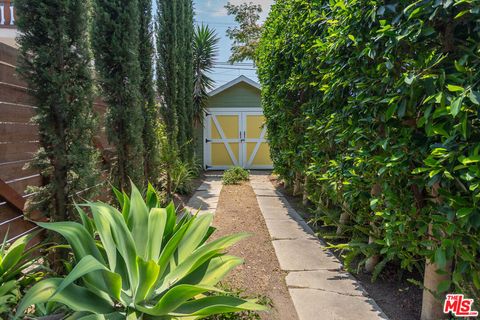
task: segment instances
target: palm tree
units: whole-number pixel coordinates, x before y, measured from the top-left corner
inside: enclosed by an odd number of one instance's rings
[[[202,119],[202,113],[206,106],[206,101],[208,97],[208,90],[213,89],[214,82],[207,74],[212,70],[218,50],[218,46],[219,38],[214,30],[207,25],[197,26],[194,36],[193,51],[194,49],[194,119],[197,123],[201,123]]]

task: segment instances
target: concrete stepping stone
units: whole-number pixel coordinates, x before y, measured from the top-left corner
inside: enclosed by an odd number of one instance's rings
[[[300,320],[359,320],[388,319],[372,299],[361,296],[353,296],[326,291],[313,289],[302,289],[290,288],[289,291],[291,296]]]
[[[325,270],[304,271],[294,272],[290,272],[286,277],[287,287],[301,289],[303,288],[320,290],[353,296],[365,296],[365,292],[352,275],[347,272],[339,270]]]
[[[278,191],[270,189],[254,189],[255,193],[257,196],[258,197],[283,197],[283,195]]]
[[[221,182],[221,177],[208,177],[201,185],[193,195],[188,202],[186,208],[189,211],[194,214],[198,213],[199,215],[204,214],[208,212],[215,214],[216,209],[218,205],[220,195],[223,185]]]
[[[260,206],[267,207],[280,207],[278,206],[288,209],[293,209],[291,206],[284,197],[280,197],[270,196],[263,197],[259,196],[261,197],[257,197],[257,202],[258,202]]]
[[[311,270],[320,270],[324,269],[337,270],[341,270],[343,265],[317,240],[310,240],[298,239],[296,240],[275,240],[272,242],[276,252],[282,270],[288,271]]]
[[[367,294],[353,276],[343,270],[343,265],[326,247],[325,243],[316,237],[314,233],[297,212],[291,206],[286,199],[277,191],[269,180],[267,175],[251,175],[251,182],[260,208],[266,223],[281,269],[287,272],[286,281],[293,302],[300,320],[365,320],[388,319],[378,306]]]
[[[267,224],[268,229],[272,239],[275,240],[300,239],[310,239],[314,240],[317,238],[313,232],[307,224],[303,221],[297,221],[289,218],[282,220],[276,220],[274,219]]]

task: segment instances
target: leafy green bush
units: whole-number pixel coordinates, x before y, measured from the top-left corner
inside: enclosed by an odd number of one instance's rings
[[[39,249],[39,246],[27,247],[30,242],[38,233],[31,234],[23,236],[18,239],[11,244],[7,244],[8,232],[3,242],[0,247],[0,316],[9,313],[18,302],[21,296],[23,288],[24,288],[35,280],[36,274],[34,268],[27,274],[22,274],[25,270],[32,267],[36,260],[32,255],[34,251]]]
[[[228,236],[206,242],[215,230],[210,226],[213,219],[212,215],[193,216],[186,212],[178,217],[172,203],[166,208],[160,208],[157,193],[150,185],[145,200],[133,184],[131,197],[114,189],[121,206],[121,212],[112,206],[99,202],[85,205],[91,210],[93,218],[88,217],[81,207],[77,207],[83,224],[73,222],[39,223],[44,228],[61,234],[68,241],[74,256],[75,266],[65,278],[52,278],[41,281],[28,291],[16,310],[19,318],[30,305],[49,301],[62,303],[75,312],[76,316],[88,319],[101,317],[137,319],[180,318],[199,318],[215,314],[251,310],[265,310],[263,306],[251,301],[229,296],[214,286],[231,270],[243,262],[240,258],[223,254],[224,250],[247,235],[241,234]]]
[[[172,171],[172,189],[173,193],[184,194],[190,194],[193,190],[193,181],[199,174],[199,165],[197,161],[191,162],[185,162],[180,160],[176,162],[176,163]]]
[[[238,184],[243,181],[248,181],[249,179],[249,171],[240,167],[234,167],[227,170],[223,173],[222,180],[223,184],[227,185]]]
[[[438,268],[451,274],[451,278],[430,289],[443,292],[454,289],[474,297],[480,297],[480,150],[478,142],[480,127],[478,116],[480,109],[480,32],[479,0],[448,1],[335,1],[281,0],[276,2],[265,24],[256,62],[262,87],[262,97],[275,169],[283,179],[291,183],[298,173],[307,178],[306,188],[318,218],[328,226],[340,225],[340,213],[348,213],[349,221],[341,237],[348,242],[342,246],[347,252],[347,262],[353,261],[356,255],[365,263],[372,257],[379,257],[376,273],[389,262],[398,263],[403,268],[423,272],[425,260],[435,262]]]

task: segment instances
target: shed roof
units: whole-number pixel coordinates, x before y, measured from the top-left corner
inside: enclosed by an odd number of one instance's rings
[[[213,90],[207,94],[211,97],[216,95],[240,83],[245,83],[259,90],[261,89],[260,84],[259,84],[251,79],[243,75],[242,75],[237,78]]]

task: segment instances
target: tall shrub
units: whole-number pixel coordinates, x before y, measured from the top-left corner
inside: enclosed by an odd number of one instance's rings
[[[194,57],[193,53],[194,39],[194,21],[193,0],[184,0],[183,3],[184,8],[183,31],[182,41],[184,45],[184,49],[183,49],[185,65],[184,74],[184,85],[185,91],[183,96],[184,102],[184,107],[186,114],[184,125],[185,127],[185,145],[184,149],[186,154],[183,161],[192,162],[194,158],[194,152],[195,148],[194,139],[194,98],[193,94],[194,88]]]
[[[21,55],[19,71],[28,84],[36,104],[34,122],[38,125],[40,148],[30,166],[40,170],[44,183],[41,187],[29,188],[32,195],[30,202],[31,208],[46,213],[52,221],[60,221],[72,219],[73,208],[71,204],[82,190],[81,196],[87,196],[93,192],[98,178],[97,162],[98,156],[92,141],[95,130],[95,118],[92,107],[93,95],[91,61],[88,40],[88,9],[85,1],[36,1],[20,0],[15,2],[17,13],[17,23],[20,33],[19,41]]]
[[[129,187],[129,178],[138,185],[144,185],[144,146],[142,136],[145,121],[142,112],[142,99],[140,94],[141,74],[139,59],[139,5],[137,0],[130,1],[124,0],[119,1],[95,0],[94,5],[94,22],[92,38],[95,55],[95,64],[99,75],[99,79],[108,107],[108,133],[109,139],[116,148],[117,158],[114,175],[119,185],[125,188]]]
[[[178,113],[177,115],[178,94],[177,90],[178,84],[178,61],[177,42],[179,26],[177,12],[177,1],[157,0],[157,6],[158,10],[157,15],[157,52],[158,56],[157,65],[157,86],[158,94],[161,100],[160,110],[170,144],[177,147],[177,137],[179,128]]]
[[[145,125],[143,129],[144,155],[145,177],[153,183],[158,182],[159,174],[160,157],[159,152],[159,139],[158,135],[159,125],[159,113],[156,102],[155,95],[155,91],[153,81],[153,58],[154,54],[153,37],[152,4],[152,0],[139,0],[139,56],[141,75],[140,91],[141,95],[141,103]]]
[[[166,128],[170,143],[178,148],[183,161],[189,161],[193,159],[193,55],[193,6],[191,0],[172,1],[158,0],[157,24],[158,28],[157,41],[158,58],[157,69],[157,82],[158,92],[162,100],[161,112]]]
[[[378,274],[387,263],[396,263],[409,270],[415,268],[422,272],[426,269],[427,288],[423,303],[431,304],[431,297],[441,298],[443,293],[453,290],[478,298],[480,290],[479,245],[480,241],[479,174],[478,122],[480,79],[478,72],[479,26],[478,1],[422,2],[399,1],[395,3],[343,1],[333,3],[325,1],[282,0],[275,4],[267,21],[260,45],[258,63],[273,157],[277,171],[288,181],[298,169],[308,175],[310,200],[318,206],[318,218],[327,226],[338,225],[340,213],[347,212],[351,221],[343,236],[351,240],[341,247],[348,249],[347,262],[358,256]],[[422,314],[422,319],[436,319],[441,312],[438,303]],[[295,130],[295,126],[285,124],[298,124],[307,131]]]

